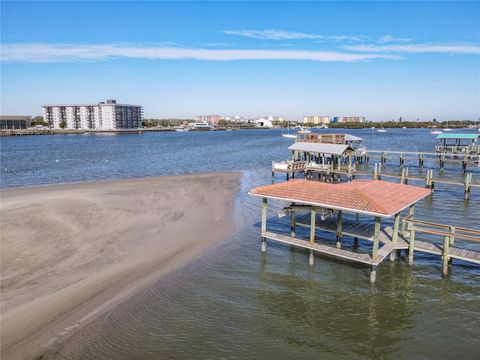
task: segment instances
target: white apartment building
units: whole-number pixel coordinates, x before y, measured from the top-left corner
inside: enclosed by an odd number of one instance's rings
[[[365,121],[365,117],[361,116],[346,116],[342,117],[335,117],[334,120],[335,123],[364,123]]]
[[[237,115],[227,115],[221,117],[221,120],[238,123],[249,123],[253,121],[251,118],[243,116]]]
[[[322,124],[326,125],[330,124],[331,120],[330,116],[323,116],[313,115],[311,116],[304,116],[303,119],[303,123],[306,124],[315,124],[317,125]]]
[[[203,123],[203,122],[211,124],[217,124],[222,118],[222,116],[220,115],[198,115],[194,117],[194,120],[199,123]]]
[[[106,100],[106,102],[100,102],[97,104],[76,104],[54,105],[43,105],[43,111],[44,121],[48,122],[51,128],[58,129],[62,128],[69,129],[115,130],[118,129],[135,129],[142,126],[143,114],[143,106],[137,105],[117,104],[116,100]]]

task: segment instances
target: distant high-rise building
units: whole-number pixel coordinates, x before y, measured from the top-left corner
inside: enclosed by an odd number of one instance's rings
[[[349,116],[345,117],[334,117],[333,120],[334,123],[364,123],[365,121],[365,117],[361,116]]]
[[[197,122],[203,122],[211,124],[215,124],[219,122],[222,118],[222,116],[220,115],[198,115],[193,119]]]
[[[315,115],[311,116],[304,116],[303,119],[303,123],[306,124],[317,124],[315,125],[322,124],[326,125],[328,124],[332,121],[331,120],[330,116],[322,116]]]
[[[44,120],[48,123],[51,128],[58,129],[62,128],[69,129],[115,130],[118,129],[135,129],[141,127],[143,116],[143,106],[137,105],[117,104],[116,100],[108,100],[105,102],[100,102],[97,104],[74,104],[52,105],[43,105],[43,112]]]

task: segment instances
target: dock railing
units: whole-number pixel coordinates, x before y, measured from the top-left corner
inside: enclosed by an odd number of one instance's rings
[[[480,252],[456,248],[449,248],[455,243],[455,239],[460,239],[469,241],[480,242],[480,230],[462,227],[451,226],[422,220],[413,219],[413,215],[407,215],[402,221],[401,232],[405,238],[409,238],[409,255],[413,256],[413,249],[434,254],[440,254],[442,257],[442,274],[448,275],[448,267],[454,257],[469,262],[480,263]],[[419,242],[415,243],[415,237],[416,233],[420,233],[443,237],[443,248],[427,242]]]
[[[479,155],[480,153],[480,145],[472,144],[468,145],[439,145],[435,146],[435,150],[437,153],[450,152],[456,154]]]

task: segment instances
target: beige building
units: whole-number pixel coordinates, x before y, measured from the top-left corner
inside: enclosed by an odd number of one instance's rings
[[[345,117],[335,117],[333,122],[338,123],[364,123],[365,121],[365,117],[361,116],[349,116]]]
[[[312,116],[304,116],[303,119],[303,123],[306,124],[314,124],[319,125],[323,124],[325,125],[330,124],[331,120],[330,116],[322,116],[314,115]]]
[[[203,123],[216,124],[222,119],[222,116],[220,115],[198,115],[194,117],[194,120],[199,123]]]

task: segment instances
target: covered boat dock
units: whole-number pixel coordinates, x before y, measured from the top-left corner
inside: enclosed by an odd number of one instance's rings
[[[292,153],[292,160],[284,162],[272,162],[272,176],[277,172],[282,172],[287,173],[287,179],[294,176],[296,172],[304,173],[306,177],[315,173],[325,176],[333,176],[338,171],[342,170],[342,163],[349,169],[347,171],[350,175],[354,169],[352,162],[353,157],[355,152],[353,148],[348,145],[342,144],[336,144],[312,142],[307,142],[297,141],[288,148]]]
[[[414,219],[415,204],[430,194],[432,190],[423,188],[377,180],[357,180],[347,183],[335,184],[306,180],[293,180],[293,181],[258,187],[249,191],[250,195],[262,198],[262,219],[261,224],[262,252],[266,253],[266,239],[271,240],[310,250],[309,264],[314,265],[314,252],[333,257],[371,266],[370,282],[374,283],[376,279],[376,268],[387,256],[392,262],[403,248],[408,252],[408,264],[413,265],[414,251],[442,256],[442,274],[447,275],[449,267],[454,259],[480,264],[480,251],[453,247],[455,239],[480,242],[480,230],[446,225]],[[281,234],[267,230],[267,199],[286,201],[291,204],[284,208],[290,215],[290,234]],[[316,231],[336,234],[336,246],[316,242]],[[415,240],[416,233],[426,234],[443,238],[443,246],[435,242]],[[372,243],[371,253],[358,252],[359,239]],[[353,251],[342,248],[342,237],[351,237],[354,241]],[[310,229],[309,238],[297,237],[296,227],[305,227]],[[394,218],[393,225],[382,225],[382,219]],[[401,214],[405,209],[409,214],[401,220]]]
[[[376,279],[376,268],[388,255],[393,262],[397,250],[408,249],[409,263],[413,263],[414,239],[414,231],[410,231],[410,239],[404,238],[404,230],[400,231],[400,213],[408,208],[409,219],[413,220],[415,204],[430,194],[432,190],[412,186],[376,180],[356,180],[347,183],[335,184],[306,180],[296,180],[260,187],[251,190],[249,194],[262,198],[262,223],[261,227],[262,247],[262,252],[266,252],[266,239],[289,244],[293,246],[310,250],[309,263],[313,266],[314,258],[314,252],[371,266],[370,282],[374,283]],[[290,236],[267,231],[267,199],[287,201],[291,204],[286,208],[290,213],[290,220],[291,232]],[[371,254],[363,253],[342,249],[342,236],[353,237],[357,245],[359,238],[373,243]],[[336,233],[336,247],[316,243],[316,230]],[[296,237],[296,226],[302,226],[310,228],[310,235],[308,241]],[[394,227],[382,227],[381,219],[394,217]],[[309,221],[303,217],[296,217],[296,212],[310,212]],[[374,217],[373,223],[359,221],[361,216]],[[355,214],[355,220],[344,219],[343,213]],[[409,230],[414,227],[409,224]]]
[[[472,155],[480,155],[480,145],[477,140],[480,138],[480,134],[464,133],[441,133],[436,138],[439,143],[435,148],[435,153],[448,153]]]

